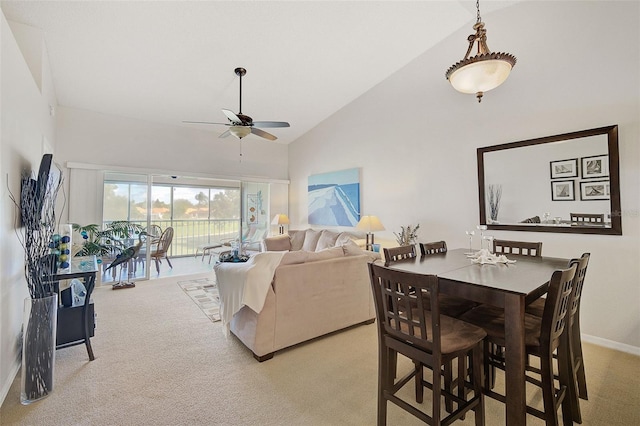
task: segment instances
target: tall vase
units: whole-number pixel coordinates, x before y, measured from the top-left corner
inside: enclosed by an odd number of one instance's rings
[[[27,405],[46,397],[53,391],[56,342],[58,296],[55,294],[47,297],[34,299],[30,298],[25,299],[24,310],[21,386],[21,404]]]

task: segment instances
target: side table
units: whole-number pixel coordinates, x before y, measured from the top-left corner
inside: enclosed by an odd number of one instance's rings
[[[86,291],[84,303],[82,306],[70,307],[58,306],[58,336],[56,349],[64,348],[85,343],[90,361],[94,361],[95,357],[91,345],[90,338],[93,334],[94,323],[94,319],[93,315],[94,311],[91,296],[95,286],[95,282],[98,271],[98,264],[95,256],[84,256],[71,258],[71,265],[68,271],[58,273],[52,277],[52,279],[55,291],[59,293],[59,281],[77,278],[83,280]],[[81,315],[77,315],[79,307],[81,310]],[[81,320],[78,328],[78,317]],[[64,337],[60,341],[60,336]]]

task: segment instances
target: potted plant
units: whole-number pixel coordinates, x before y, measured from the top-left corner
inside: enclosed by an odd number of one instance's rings
[[[145,228],[141,225],[122,220],[108,223],[102,231],[98,224],[91,224],[83,226],[75,223],[72,224],[73,230],[79,234],[82,238],[81,244],[74,247],[74,256],[80,256],[97,255],[99,264],[102,256],[115,256],[123,251],[128,245],[126,241],[134,236],[138,236],[145,232]]]
[[[419,224],[414,227],[410,225],[405,227],[401,225],[401,232],[397,233],[393,232],[396,237],[397,243],[401,246],[405,246],[415,244],[417,240],[417,232],[420,226]]]

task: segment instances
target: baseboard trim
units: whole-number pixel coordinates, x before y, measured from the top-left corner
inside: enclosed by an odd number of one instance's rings
[[[0,407],[3,404],[5,399],[8,394],[11,387],[18,373],[21,366],[21,360],[17,360],[14,364],[12,370],[8,376],[6,382],[4,383],[0,392]]]
[[[638,356],[640,356],[640,347],[633,346],[610,340],[590,335],[582,334],[582,340],[586,342],[612,349],[631,354]]]

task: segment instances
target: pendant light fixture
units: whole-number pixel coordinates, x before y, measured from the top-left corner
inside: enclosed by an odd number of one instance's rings
[[[486,40],[486,30],[480,16],[479,0],[476,2],[477,14],[477,21],[473,27],[476,32],[468,37],[469,46],[464,58],[449,68],[446,73],[446,78],[457,91],[470,94],[475,93],[479,103],[484,93],[497,87],[505,81],[516,62],[516,57],[508,53],[496,53],[489,50]],[[477,42],[477,56],[470,57],[469,56]]]

